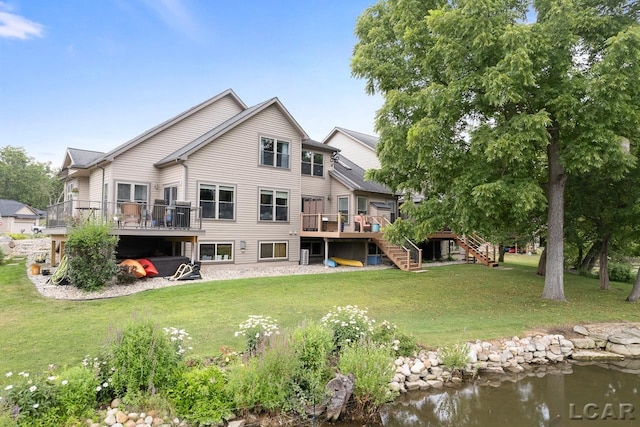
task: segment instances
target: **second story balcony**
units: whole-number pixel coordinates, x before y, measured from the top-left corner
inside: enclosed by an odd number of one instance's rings
[[[119,202],[115,203],[73,199],[47,207],[47,233],[52,234],[66,234],[68,228],[86,221],[94,221],[113,225],[114,234],[185,234],[198,233],[202,232],[201,208],[191,206],[191,202],[177,202],[170,204],[165,204],[161,199],[152,204],[133,202]]]

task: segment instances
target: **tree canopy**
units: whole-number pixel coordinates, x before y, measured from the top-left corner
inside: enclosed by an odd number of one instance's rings
[[[396,228],[420,238],[445,226],[462,233],[484,229],[497,235],[514,228],[528,232],[546,207],[547,259],[543,298],[564,301],[563,264],[564,187],[569,174],[587,174],[609,164],[608,175],[621,178],[634,163],[634,157],[622,150],[621,141],[639,142],[640,117],[640,35],[638,3],[625,0],[429,0],[381,0],[361,14],[356,26],[357,42],[352,60],[353,75],[366,79],[368,93],[380,92],[385,100],[375,119],[380,138],[378,149],[381,167],[368,173],[370,177],[402,192],[425,195],[422,204],[404,206],[412,220],[398,223]]]
[[[44,209],[55,202],[62,192],[64,184],[56,178],[56,174],[49,163],[40,163],[28,155],[24,149],[20,147],[7,146],[0,149],[0,198],[18,201],[39,209]]]

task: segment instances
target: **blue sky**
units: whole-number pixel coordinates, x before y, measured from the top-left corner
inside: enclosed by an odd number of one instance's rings
[[[60,167],[66,147],[107,151],[167,119],[229,88],[233,89],[249,106],[277,96],[313,139],[322,140],[335,125],[373,135],[375,111],[383,104],[380,97],[366,95],[363,81],[351,77],[350,59],[356,39],[353,33],[356,18],[375,0],[0,0],[0,148],[9,145],[22,147],[38,161]]]

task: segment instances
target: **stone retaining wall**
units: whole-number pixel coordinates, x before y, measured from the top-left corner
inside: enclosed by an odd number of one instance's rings
[[[480,374],[513,374],[534,369],[539,366],[564,362],[570,359],[578,361],[619,361],[627,357],[640,357],[640,324],[625,323],[621,324],[609,324],[576,326],[573,331],[581,337],[569,338],[559,334],[538,335],[522,338],[515,337],[492,342],[478,340],[467,344],[469,362],[463,371],[464,375],[473,376]],[[388,387],[392,390],[402,392],[454,386],[462,382],[459,374],[455,375],[443,366],[440,354],[434,351],[421,351],[416,357],[400,357],[395,360],[396,372]]]

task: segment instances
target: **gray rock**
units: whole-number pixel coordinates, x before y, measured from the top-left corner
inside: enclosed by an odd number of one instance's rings
[[[479,369],[479,371],[481,371],[485,373],[491,373],[504,374],[504,369],[500,366],[488,366],[482,369]]]
[[[585,336],[589,336],[590,334],[588,330],[584,327],[580,325],[576,325],[573,327],[573,331],[581,335]]]
[[[640,344],[630,344],[626,345],[609,342],[606,346],[606,350],[610,352],[625,356],[629,356],[633,357],[640,356]]]
[[[489,361],[494,362],[501,362],[501,356],[497,354],[492,352],[488,356]]]
[[[438,367],[433,367],[433,365],[430,369],[432,375],[436,376],[437,377],[441,375],[442,375],[443,369]]]
[[[420,374],[425,368],[425,367],[424,363],[420,360],[418,358],[411,368],[411,372],[414,374]]]
[[[586,338],[575,338],[571,340],[571,341],[576,349],[592,349],[596,347],[595,342],[592,338],[588,337],[584,337]]]
[[[429,380],[431,381],[426,381],[430,387],[435,388],[442,388],[444,384],[443,381],[437,380]]]
[[[389,390],[390,390],[393,392],[400,392],[401,388],[400,385],[400,383],[396,381],[392,381],[388,386]]]
[[[406,378],[405,382],[415,382],[419,380],[420,380],[420,375],[416,374],[412,374],[407,377]]]
[[[108,426],[113,426],[115,423],[116,425],[116,419],[114,414],[110,414],[102,421]]]
[[[616,344],[627,345],[636,344],[640,344],[640,336],[636,336],[631,334],[619,333],[608,337],[608,341]]]
[[[580,349],[573,352],[571,356],[572,360],[583,361],[606,361],[623,360],[625,356],[619,354],[597,350]]]
[[[408,391],[411,391],[420,389],[420,385],[421,385],[418,381],[412,382],[413,381],[409,381],[405,383],[405,386]]]
[[[236,421],[231,421],[228,423],[228,427],[242,427],[246,424],[246,420],[234,420]]]

